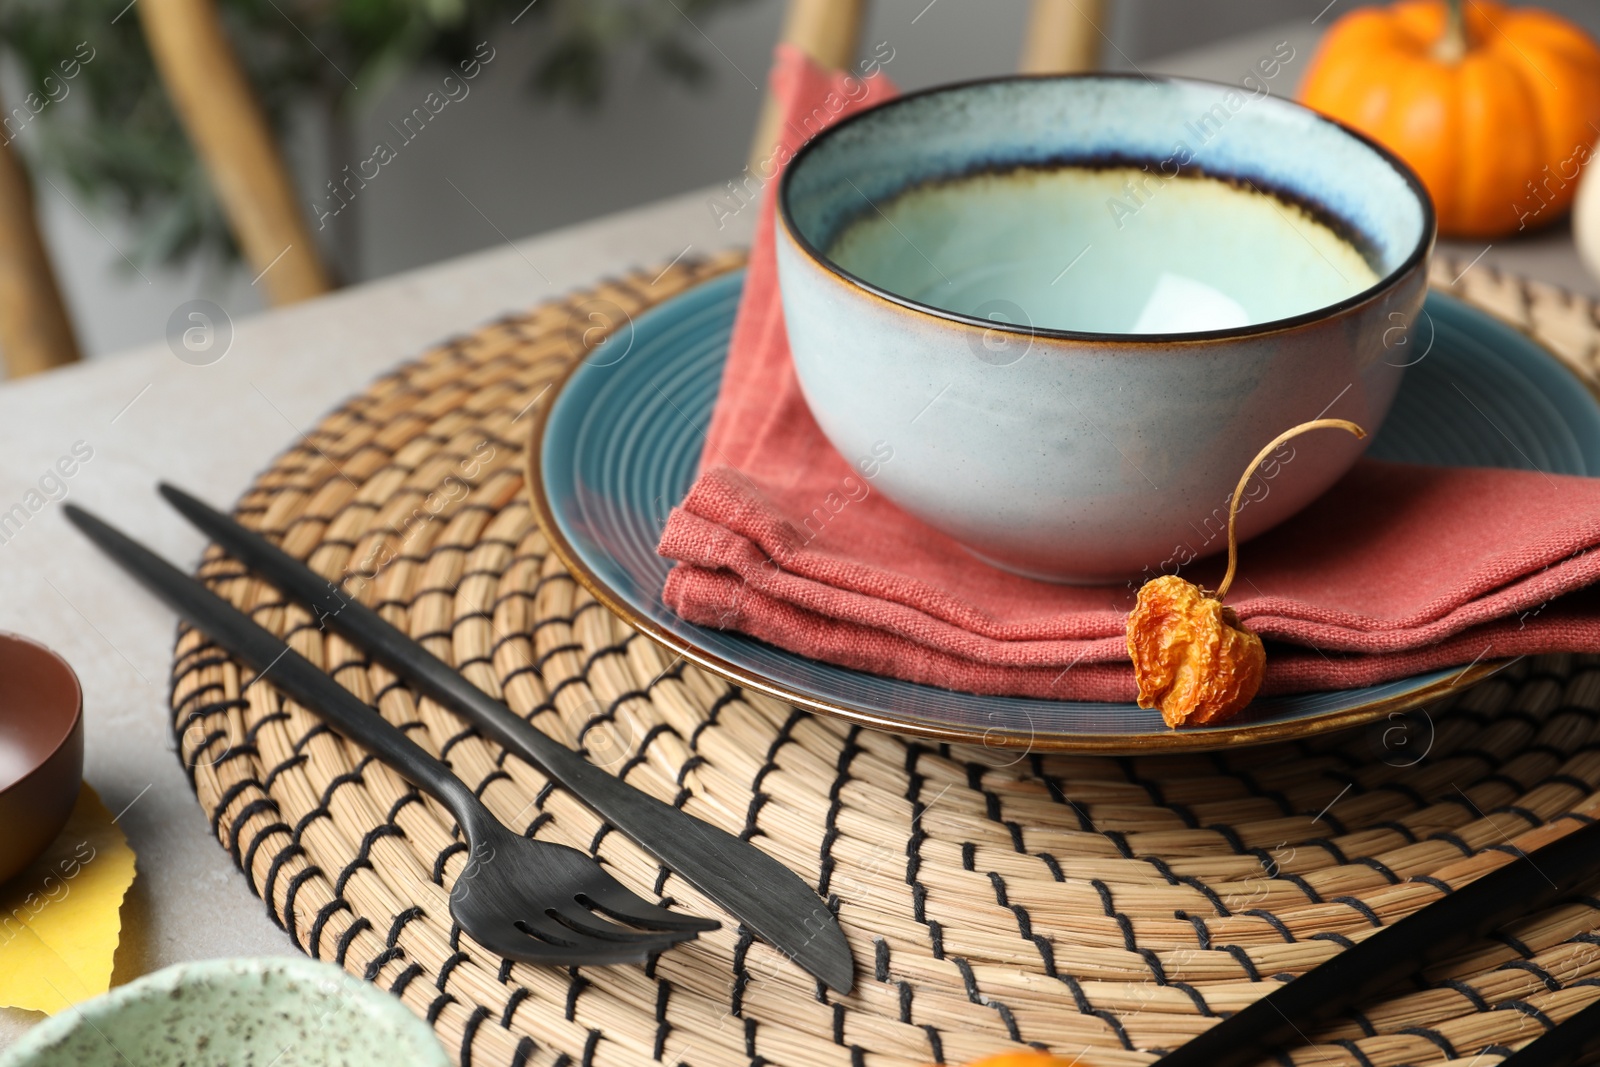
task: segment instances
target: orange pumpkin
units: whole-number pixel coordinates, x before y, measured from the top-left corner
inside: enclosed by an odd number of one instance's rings
[[[1048,1053],[1036,1051],[1012,1051],[990,1056],[968,1064],[967,1067],[1072,1067],[1078,1060],[1055,1056]]]
[[[1533,7],[1509,7],[1492,0],[1403,0],[1388,7],[1357,9],[1338,20],[1324,36],[1300,90],[1302,102],[1373,137],[1396,152],[1418,172],[1435,202],[1441,236],[1491,239],[1556,220],[1570,207],[1579,175],[1600,136],[1600,45],[1572,23]]]

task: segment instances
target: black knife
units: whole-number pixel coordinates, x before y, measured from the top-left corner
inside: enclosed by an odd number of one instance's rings
[[[798,875],[754,845],[627,784],[540,731],[330,580],[261,536],[181,490],[163,483],[159,492],[171,505],[237,559],[313,610],[320,623],[338,632],[427,696],[465,718],[490,738],[543,770],[585,804],[773,946],[836,991],[847,994],[853,986],[854,959],[833,912]]]

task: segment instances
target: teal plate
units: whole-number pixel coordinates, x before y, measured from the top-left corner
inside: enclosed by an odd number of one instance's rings
[[[1263,698],[1223,726],[1170,730],[1156,711],[1120,704],[977,696],[853,671],[805,658],[736,633],[697,627],[669,612],[660,596],[670,563],[655,552],[669,510],[685,496],[693,480],[719,385],[743,278],[739,270],[717,278],[648,310],[568,372],[533,430],[528,472],[533,506],[559,557],[600,602],[671,650],[740,686],[768,693],[800,707],[890,731],[995,747],[1123,753],[1213,749],[1307,736],[1395,715],[1493,673],[1496,662],[1436,671],[1365,688]],[[1452,298],[1432,293],[1415,333],[1390,353],[1412,364],[1390,416],[1369,450],[1377,458],[1444,465],[1496,466],[1580,475],[1600,475],[1600,404],[1577,377],[1527,335]]]

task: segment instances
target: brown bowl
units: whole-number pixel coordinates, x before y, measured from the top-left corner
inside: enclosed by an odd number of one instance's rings
[[[5,882],[30,864],[60,832],[75,804],[82,780],[83,756],[82,691],[76,675],[63,658],[41,644],[18,635],[0,632],[0,883]]]

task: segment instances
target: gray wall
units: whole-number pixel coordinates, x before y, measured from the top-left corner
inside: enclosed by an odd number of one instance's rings
[[[739,175],[783,7],[778,0],[756,0],[697,28],[713,80],[699,91],[668,83],[635,56],[622,57],[605,103],[589,113],[537,100],[525,88],[535,20],[504,28],[489,40],[496,53],[465,97],[448,105],[407,143],[390,129],[437,87],[443,71],[413,73],[361,107],[350,159],[327,159],[320,132],[307,124],[288,144],[310,217],[327,201],[326,182],[368,155],[379,139],[395,144],[398,153],[321,234],[326,240],[353,222],[356,231],[329,246],[355,250],[342,265],[353,279],[378,277]],[[127,245],[126,230],[114,220],[86,221],[58,192],[41,185],[40,202],[47,235],[87,352],[98,356],[160,337],[171,310],[194,295],[216,300],[237,317],[262,307],[248,274],[197,264],[183,272],[131,272],[116,249]],[[1029,5],[1020,0],[874,0],[864,41],[894,49],[886,71],[903,89],[1009,71],[1016,63]],[[1110,0],[1108,66],[1160,70],[1163,56],[1281,23],[1296,40],[1312,38],[1327,0]],[[1591,0],[1548,0],[1545,6],[1563,10],[1600,35],[1600,7]],[[1350,0],[1334,0],[1321,26],[1350,6]]]

